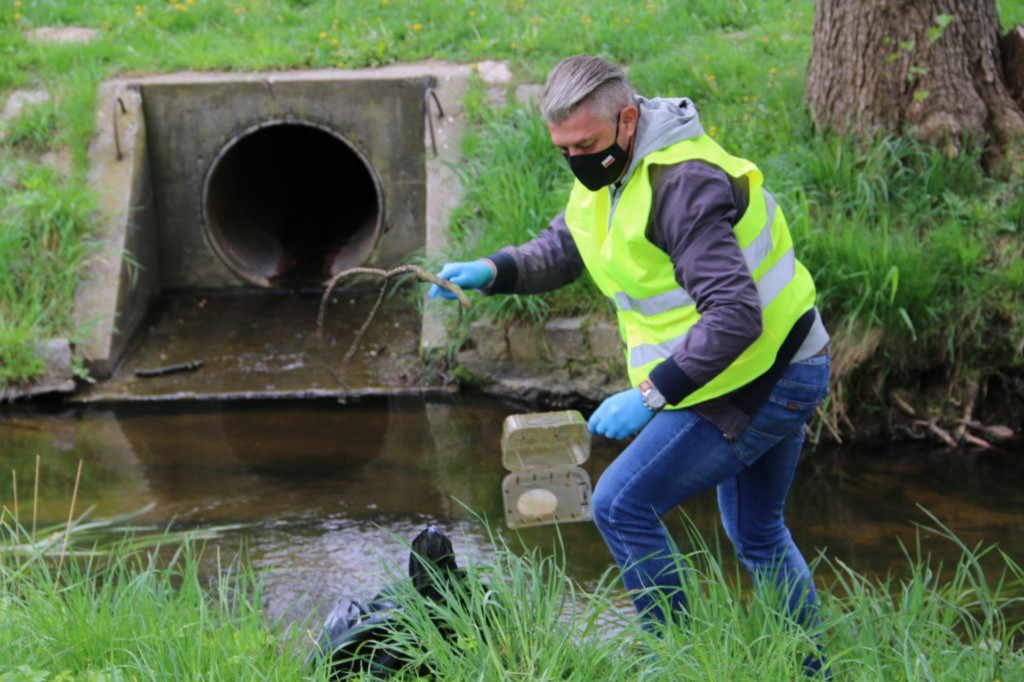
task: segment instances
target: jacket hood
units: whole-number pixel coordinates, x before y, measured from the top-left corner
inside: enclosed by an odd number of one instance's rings
[[[628,181],[634,169],[646,155],[682,140],[702,136],[704,132],[696,107],[689,98],[658,98],[648,99],[637,95],[637,104],[639,115],[635,145],[629,168],[621,181],[623,185]]]

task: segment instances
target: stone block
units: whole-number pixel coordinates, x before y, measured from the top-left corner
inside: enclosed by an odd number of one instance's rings
[[[7,120],[17,118],[28,107],[38,106],[45,103],[50,100],[50,96],[48,92],[44,90],[14,90],[6,100],[0,115],[0,120]]]
[[[470,326],[470,336],[476,347],[479,357],[483,360],[506,360],[509,356],[509,345],[504,332],[493,320],[487,319],[473,321]]]
[[[65,339],[50,339],[39,342],[36,347],[36,355],[44,361],[45,370],[42,375],[24,384],[0,387],[0,400],[11,400],[49,393],[69,393],[75,390],[73,374],[72,354],[69,341]]]
[[[514,361],[529,363],[539,363],[550,357],[544,339],[543,328],[533,325],[519,323],[510,326],[506,333],[510,358]]]
[[[590,353],[593,358],[610,359],[618,359],[622,357],[623,347],[617,324],[603,320],[595,320],[588,326],[587,331]]]
[[[556,318],[548,321],[544,326],[544,337],[552,357],[558,359],[583,359],[587,357],[588,351],[588,341],[584,332],[584,320],[580,316],[570,318]]]
[[[47,26],[33,29],[25,33],[25,38],[31,42],[43,44],[84,44],[94,42],[100,33],[97,29],[87,27],[65,26]]]

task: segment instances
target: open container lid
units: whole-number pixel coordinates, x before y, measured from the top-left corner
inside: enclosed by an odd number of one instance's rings
[[[577,410],[510,415],[504,421],[501,445],[503,466],[513,472],[529,470],[580,465],[590,457],[591,439],[585,419]]]

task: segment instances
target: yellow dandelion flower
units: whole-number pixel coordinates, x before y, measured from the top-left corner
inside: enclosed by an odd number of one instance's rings
[[[22,17],[23,16],[19,13],[15,13],[14,16],[14,18],[16,21],[21,19]]]
[[[768,36],[763,36],[760,38],[760,42],[765,43],[769,42],[769,40],[770,40]]]
[[[541,18],[539,17],[534,17],[529,21],[534,24],[538,24],[541,22]]]
[[[750,118],[750,116],[748,115],[744,115],[743,120],[745,122],[749,122]]]
[[[187,0],[187,4],[192,5],[194,5],[196,2],[196,0]]]
[[[234,10],[235,13],[239,15],[241,15],[242,14],[244,10],[240,7],[236,7]]]
[[[777,68],[773,67],[770,70],[770,75],[775,76],[778,72]]]
[[[704,61],[708,61],[710,60],[710,56],[706,54],[702,56]]]
[[[389,4],[389,0],[381,0],[381,4],[383,5],[387,5]]]
[[[716,79],[714,75],[710,74],[706,76],[706,80],[710,83],[714,82]]]
[[[715,137],[717,134],[717,127],[713,125],[709,128],[708,134],[712,137]]]
[[[479,69],[479,68],[478,64],[474,63],[471,67],[472,70],[474,71],[478,71]]]
[[[337,68],[342,69],[344,68],[345,64],[344,62],[338,62],[337,64]]]
[[[322,39],[326,39],[328,35],[326,32],[322,32],[319,34],[319,38]]]
[[[17,1],[13,4],[16,8],[20,8],[22,5],[22,4],[21,0],[15,0]]]
[[[472,17],[476,17],[477,14],[475,10],[471,10],[469,11],[469,15],[472,19]]]
[[[339,43],[339,39],[335,38],[332,38],[330,42],[331,42],[332,45],[338,45]]]
[[[510,49],[514,50],[517,49],[517,44],[516,42],[512,42],[511,44],[510,42]]]
[[[421,23],[416,23],[412,25],[412,30],[414,31],[418,31],[422,30],[423,27]]]

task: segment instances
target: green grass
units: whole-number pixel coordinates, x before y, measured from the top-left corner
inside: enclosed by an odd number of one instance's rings
[[[840,140],[815,135],[802,104],[813,23],[812,1],[754,0],[548,3],[542,0],[458,2],[454,0],[266,0],[84,3],[73,0],[6,0],[0,7],[0,95],[19,89],[47,89],[52,99],[8,123],[0,161],[0,260],[6,266],[0,281],[0,383],[22,380],[41,370],[31,350],[35,341],[52,335],[78,339],[84,331],[71,319],[72,294],[92,250],[93,203],[85,189],[86,151],[93,127],[95,88],[110,76],[192,69],[250,70],[312,68],[348,69],[431,58],[468,62],[505,58],[522,82],[541,82],[550,67],[569,52],[587,51],[627,65],[636,88],[645,95],[687,95],[696,101],[707,129],[729,150],[757,162],[787,213],[801,258],[815,274],[828,326],[848,338],[873,337],[879,345],[861,374],[910,381],[923,369],[944,366],[948,378],[1018,372],[1024,357],[1024,304],[1018,294],[1024,284],[1024,192],[1020,181],[1000,182],[980,175],[975,154],[952,160],[904,139]],[[515,106],[488,111],[478,88],[466,103],[472,122],[463,145],[466,160],[457,167],[468,194],[451,222],[449,259],[475,257],[536,235],[564,202],[570,177],[534,113]],[[609,314],[586,279],[570,288],[547,297],[495,297],[481,301],[471,315],[538,320],[556,314]],[[25,38],[29,29],[50,25],[79,25],[99,30],[98,40],[86,45],[40,45]],[[1024,1],[1006,0],[997,3],[1004,26],[1024,21]],[[71,171],[56,175],[42,166],[43,154],[60,150],[71,158]]]
[[[9,537],[0,541],[0,679],[6,682],[168,680],[231,679],[302,679],[297,673],[298,664],[281,665],[280,647],[284,645],[267,625],[261,611],[259,582],[252,570],[240,570],[238,564],[217,564],[213,580],[199,571],[201,552],[198,544],[169,537],[163,541],[175,551],[134,550],[130,538],[94,558],[72,554],[58,570],[52,561],[36,561],[6,552]]]
[[[467,566],[468,580],[449,587],[442,602],[424,601],[407,584],[397,593],[406,609],[395,618],[392,646],[409,662],[409,669],[391,679],[418,680],[421,671],[443,680],[681,681],[781,682],[799,678],[799,663],[822,642],[839,682],[957,681],[1000,682],[1022,679],[1024,660],[1020,647],[1024,570],[993,548],[968,548],[943,526],[921,532],[958,545],[963,554],[954,567],[939,567],[916,551],[908,553],[905,574],[872,580],[839,563],[821,562],[816,572],[822,606],[820,628],[809,634],[790,623],[771,594],[750,592],[743,578],[724,569],[722,556],[691,530],[682,557],[689,575],[690,620],[649,633],[636,625],[612,571],[594,585],[581,586],[565,573],[565,549],[556,543],[552,551],[513,549],[492,535],[488,563]],[[152,536],[163,550],[139,547],[129,534],[97,556],[71,554],[61,565],[34,552],[11,552],[13,545],[24,545],[27,533],[6,514],[0,520],[0,681],[13,682],[156,680],[327,680],[327,669],[305,670],[302,662],[318,623],[304,622],[289,627],[267,622],[261,611],[261,578],[241,557],[227,561],[188,538]],[[364,673],[356,679],[366,682],[383,678]]]
[[[42,363],[34,354],[34,343],[41,339],[64,336],[76,339],[76,326],[72,318],[72,300],[81,269],[97,244],[89,238],[94,223],[92,199],[80,183],[65,179],[54,168],[28,162],[6,166],[0,189],[0,260],[4,267],[0,269],[0,337],[3,351],[0,355],[0,383],[16,382],[43,370]]]

